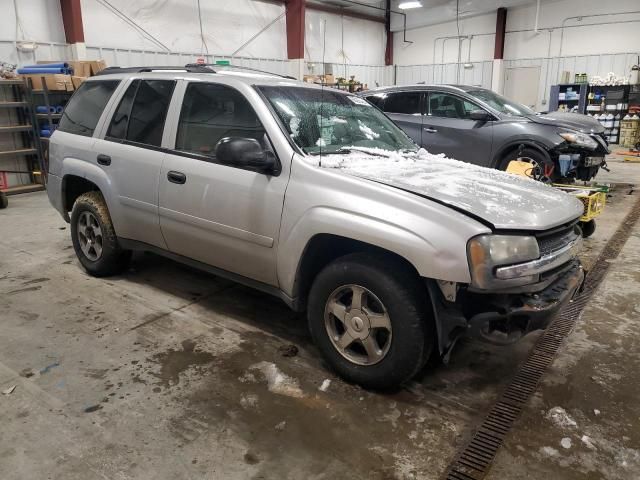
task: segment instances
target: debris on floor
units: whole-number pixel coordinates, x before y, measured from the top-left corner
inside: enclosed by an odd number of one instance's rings
[[[268,389],[273,393],[292,397],[301,398],[305,396],[303,392],[300,388],[297,380],[288,376],[279,370],[277,366],[273,363],[263,361],[249,367],[249,370],[258,370],[262,372],[267,382]]]
[[[561,428],[570,428],[577,427],[577,424],[573,418],[566,412],[564,408],[557,406],[550,409],[546,414],[546,418],[551,421],[557,426]]]
[[[283,357],[293,357],[297,355],[299,351],[298,347],[292,344],[288,344],[290,345],[283,345],[279,347],[278,346],[278,350]]]
[[[286,421],[283,421],[279,423],[275,426],[275,429],[278,431],[283,431],[285,429],[286,425]]]
[[[2,391],[3,394],[6,395],[10,395],[16,389],[16,385],[14,385]]]
[[[329,379],[325,379],[319,388],[320,391],[325,392],[327,391],[331,383],[331,380]]]
[[[49,372],[52,369],[59,366],[60,365],[57,361],[47,366],[40,370],[40,374],[45,374]]]
[[[566,437],[562,439],[560,443],[563,448],[566,449],[570,449],[572,445],[572,441],[570,438]]]

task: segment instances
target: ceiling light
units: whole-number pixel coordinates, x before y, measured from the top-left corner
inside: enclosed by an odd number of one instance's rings
[[[410,9],[419,8],[423,7],[422,2],[419,0],[409,0],[407,1],[400,1],[398,8],[403,9]]]

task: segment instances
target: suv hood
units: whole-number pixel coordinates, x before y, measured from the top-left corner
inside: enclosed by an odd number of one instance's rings
[[[535,123],[560,127],[576,130],[585,133],[603,134],[604,128],[595,118],[586,115],[575,113],[552,112],[547,114],[529,115],[526,118]]]
[[[416,154],[405,154],[390,152],[384,150],[353,147],[359,150],[348,154],[331,154],[322,156],[322,167],[338,169],[347,174],[367,179],[414,193],[481,219],[497,229],[544,230],[575,220],[583,214],[583,204],[574,196],[527,178],[446,158],[442,155],[432,155],[422,149]]]

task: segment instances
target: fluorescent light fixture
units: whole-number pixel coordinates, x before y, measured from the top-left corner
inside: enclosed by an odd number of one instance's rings
[[[410,9],[419,8],[423,7],[422,2],[419,0],[411,0],[405,1],[401,0],[399,3],[398,8],[403,9]]]

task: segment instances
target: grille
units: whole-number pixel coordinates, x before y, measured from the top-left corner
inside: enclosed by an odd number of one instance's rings
[[[575,223],[568,226],[538,235],[538,244],[541,255],[545,255],[553,252],[574,241],[578,234],[575,227]]]

